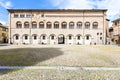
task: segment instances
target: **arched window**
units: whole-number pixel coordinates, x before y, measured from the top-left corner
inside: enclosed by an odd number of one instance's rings
[[[32,34],[33,40],[37,40],[37,35],[35,33],[33,36]]]
[[[87,22],[85,24],[85,29],[90,29],[90,24],[91,23]]]
[[[29,28],[29,22],[25,22],[24,24],[24,28]]]
[[[62,29],[66,29],[67,27],[67,23],[66,22],[62,22]]]
[[[19,20],[16,24],[16,28],[22,28],[22,24]]]
[[[44,28],[44,22],[40,22],[39,24],[39,28]]]
[[[55,22],[54,25],[54,29],[59,29],[59,22]]]
[[[95,22],[93,24],[93,29],[98,29],[98,24],[99,23]]]
[[[78,22],[77,25],[77,29],[82,29],[82,22]]]
[[[17,34],[14,35],[15,40],[19,40],[19,35]]]
[[[37,28],[37,23],[36,22],[32,22],[32,28]]]
[[[81,36],[79,34],[77,37],[77,40],[80,40]]]
[[[51,22],[47,22],[47,29],[51,29],[52,27],[52,26]]]
[[[74,22],[70,22],[69,25],[69,29],[74,29]]]

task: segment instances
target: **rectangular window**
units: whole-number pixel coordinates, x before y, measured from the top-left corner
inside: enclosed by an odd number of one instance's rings
[[[25,40],[29,39],[28,38],[28,36],[25,36]]]
[[[44,17],[44,14],[41,14],[41,17]]]
[[[31,18],[31,16],[32,15],[28,14],[27,13],[26,18]]]
[[[99,33],[96,34],[99,35]]]
[[[19,17],[18,14],[14,14],[14,18],[18,18]]]
[[[6,31],[6,29],[4,28],[2,28],[2,31]]]
[[[6,36],[4,35],[6,34],[2,33],[2,37]]]
[[[26,16],[24,14],[20,14],[20,18],[24,18]]]

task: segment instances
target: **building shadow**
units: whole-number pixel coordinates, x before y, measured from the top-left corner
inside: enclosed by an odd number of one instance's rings
[[[61,48],[20,48],[18,49],[14,49],[0,50],[0,66],[34,66],[34,65],[43,61],[48,60],[55,57],[62,55],[64,53],[59,49]],[[14,70],[4,69],[0,69],[0,75],[6,74],[13,71],[15,71],[18,69]]]

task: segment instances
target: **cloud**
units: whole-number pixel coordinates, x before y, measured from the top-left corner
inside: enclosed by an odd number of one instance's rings
[[[93,6],[93,2],[86,0],[53,0],[51,1],[53,4],[53,6],[55,6],[61,9],[89,9],[93,8],[94,4]]]
[[[0,6],[5,7],[3,8],[7,8],[7,9],[12,7],[12,3],[9,1],[5,1],[1,0],[0,2]]]
[[[1,23],[5,25],[7,20],[7,13],[6,9],[8,9],[12,7],[12,3],[9,1],[4,0],[0,0],[0,23]]]
[[[6,23],[6,22],[1,20],[0,19],[0,24],[1,22],[4,26]]]
[[[107,14],[107,18],[110,18],[108,19],[113,20],[120,17],[120,0],[52,0],[50,1],[53,3],[53,7],[54,6],[61,9],[108,9]]]

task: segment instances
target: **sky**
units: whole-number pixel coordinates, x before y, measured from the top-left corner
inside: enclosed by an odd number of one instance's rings
[[[5,25],[6,23],[7,25],[8,19],[8,13],[6,9],[105,9],[109,10],[107,12],[107,19],[109,19],[111,21],[116,19],[120,17],[120,0],[0,0],[0,22]]]

